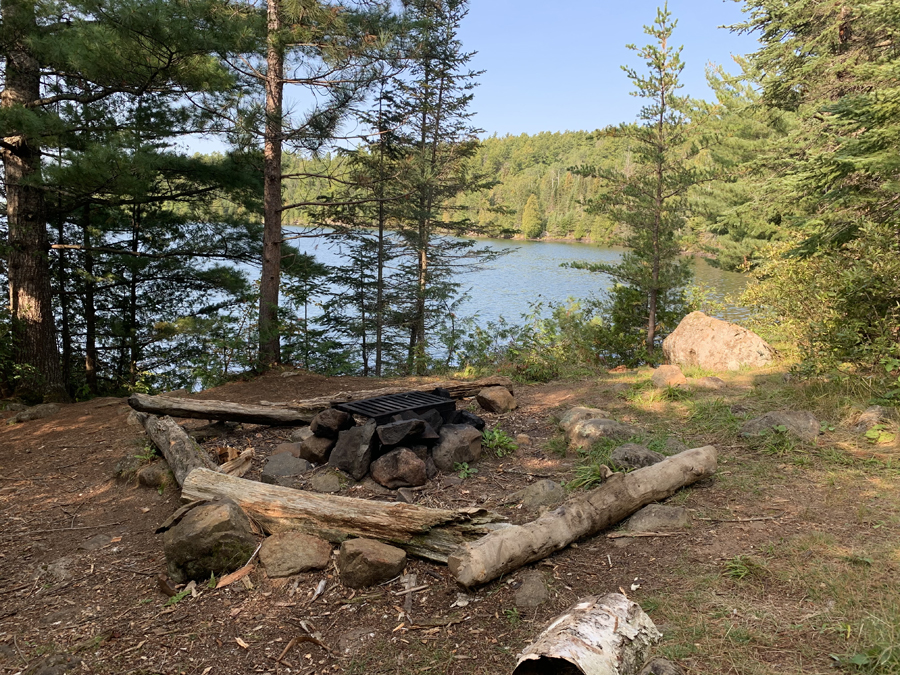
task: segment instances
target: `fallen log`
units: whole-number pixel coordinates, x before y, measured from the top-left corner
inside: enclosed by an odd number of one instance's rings
[[[389,503],[309,492],[237,478],[206,469],[197,469],[188,476],[183,485],[182,498],[188,500],[228,498],[233,500],[269,534],[291,530],[314,535],[335,543],[341,542],[350,537],[365,537],[377,539],[404,549],[410,554],[437,562],[446,563],[448,555],[462,544],[476,539],[497,526],[503,517],[480,509],[444,510],[432,509],[404,503]]]
[[[371,390],[365,390],[349,392],[342,392],[332,395],[295,401],[283,404],[293,410],[297,410],[314,414],[322,410],[341,403],[412,391],[424,391],[429,392],[437,388],[446,389],[450,394],[451,398],[458,399],[476,396],[484,388],[494,386],[502,386],[514,393],[512,380],[503,376],[495,376],[472,381],[453,381],[435,382],[418,385],[398,387],[389,387]]]
[[[131,407],[140,412],[183,418],[192,418],[229,421],[276,426],[281,425],[308,425],[314,415],[294,410],[283,409],[213,400],[202,400],[148,395],[136,393],[129,397],[128,402]]]
[[[558,675],[562,673],[583,673],[613,675],[637,675],[645,661],[652,646],[658,643],[662,635],[642,608],[621,594],[613,593],[603,596],[590,596],[580,600],[564,614],[554,619],[532,644],[525,648],[519,656],[513,675]]]
[[[137,417],[148,435],[163,455],[179,486],[183,484],[185,477],[194,470],[199,468],[215,470],[217,467],[207,454],[194,440],[190,438],[182,427],[169,417],[160,418],[146,413],[137,413]]]
[[[558,508],[525,525],[509,527],[489,533],[474,543],[463,545],[448,558],[449,567],[458,582],[467,587],[482,584],[529,563],[542,559],[583,537],[597,533],[615,524],[647,504],[667,498],[679,489],[716,472],[716,447],[706,446],[679,453],[653,465],[625,474],[615,474],[599,487],[568,500]]]

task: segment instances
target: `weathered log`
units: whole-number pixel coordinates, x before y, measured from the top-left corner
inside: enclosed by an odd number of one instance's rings
[[[496,526],[503,517],[480,509],[438,510],[402,503],[390,503],[315,493],[246,480],[199,468],[191,473],[184,482],[182,498],[191,500],[229,498],[235,501],[268,533],[294,530],[317,536],[338,544],[350,537],[369,537],[393,544],[416,556],[445,563],[449,554],[463,543],[477,539]]]
[[[455,400],[475,396],[484,388],[494,386],[504,386],[513,394],[513,382],[508,377],[496,376],[473,381],[453,381],[435,382],[418,385],[385,388],[347,392],[340,392],[334,395],[294,401],[283,405],[292,409],[312,413],[312,414],[341,403],[412,391],[431,391],[437,388],[446,389]]]
[[[594,534],[615,524],[647,504],[667,498],[680,488],[715,473],[717,452],[712,445],[679,453],[651,466],[625,474],[615,474],[599,487],[568,500],[558,508],[525,525],[508,527],[488,534],[476,542],[463,545],[449,557],[448,564],[457,581],[467,587],[484,583],[529,563],[545,558],[580,538]]]
[[[156,415],[166,415],[183,418],[195,418],[213,420],[219,420],[276,426],[281,425],[299,425],[308,424],[314,415],[299,411],[252,405],[246,405],[223,401],[163,397],[136,393],[129,396],[128,403],[135,410]]]
[[[558,675],[564,672],[612,675],[637,675],[646,659],[652,646],[659,642],[662,635],[641,607],[618,592],[599,597],[592,596],[581,599],[564,614],[554,619],[532,644],[525,648],[520,655],[513,675]]]
[[[162,453],[179,486],[183,484],[185,477],[195,469],[201,468],[215,470],[216,466],[206,453],[194,440],[190,438],[182,427],[169,417],[160,418],[154,415],[143,413],[137,413],[137,417],[151,439]]]

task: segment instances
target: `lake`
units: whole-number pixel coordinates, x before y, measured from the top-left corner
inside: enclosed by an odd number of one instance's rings
[[[501,315],[513,324],[519,323],[521,316],[529,312],[529,305],[535,302],[563,302],[570,298],[582,298],[600,294],[612,284],[608,276],[581,270],[562,268],[561,263],[577,260],[612,263],[617,261],[624,250],[574,242],[548,242],[478,239],[477,246],[495,249],[514,249],[509,253],[478,271],[461,274],[459,278],[463,290],[469,290],[469,298],[458,310],[462,316],[477,315],[479,324],[497,320]],[[740,293],[747,281],[744,275],[715,268],[701,258],[694,258],[695,283],[708,287],[713,299],[726,305],[723,310],[714,314],[720,318],[736,321],[747,318],[749,314],[747,310],[726,301],[726,297]],[[325,264],[334,265],[342,262],[334,248],[325,243],[325,237],[296,239],[293,243]]]

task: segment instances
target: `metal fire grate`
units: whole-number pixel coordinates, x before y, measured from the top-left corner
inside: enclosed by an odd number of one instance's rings
[[[419,414],[431,409],[437,410],[446,422],[455,410],[455,401],[432,393],[422,392],[406,392],[339,404],[334,407],[339,410],[372,418],[380,425],[389,422],[392,416],[404,412]]]

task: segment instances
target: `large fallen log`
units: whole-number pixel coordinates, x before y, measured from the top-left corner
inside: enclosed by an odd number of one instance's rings
[[[715,473],[717,462],[716,447],[706,446],[679,453],[651,466],[625,474],[615,474],[600,486],[584,494],[568,500],[558,508],[525,525],[509,527],[489,533],[474,543],[463,545],[448,558],[449,567],[458,582],[467,587],[482,584],[529,563],[545,558],[580,538],[594,534],[617,523],[647,504],[667,498],[682,487]]]
[[[365,390],[349,392],[340,392],[334,395],[294,401],[287,403],[281,404],[293,410],[297,410],[313,414],[337,404],[411,391],[431,391],[437,388],[441,388],[447,390],[452,398],[457,399],[475,396],[484,388],[494,386],[502,386],[514,393],[512,380],[503,376],[497,376],[471,381],[451,381],[435,382],[418,385],[399,387],[389,387],[371,390]]]
[[[162,453],[179,486],[183,484],[185,477],[195,469],[201,468],[215,470],[216,466],[203,449],[187,435],[184,429],[169,417],[160,418],[146,413],[137,413],[137,417],[150,438]]]
[[[292,530],[314,535],[336,543],[355,536],[373,538],[398,546],[413,555],[446,564],[448,555],[463,543],[477,539],[496,526],[503,517],[480,509],[446,510],[431,509],[404,503],[388,503],[315,493],[241,479],[205,469],[197,469],[188,476],[183,485],[182,499],[191,500],[228,498],[235,501],[268,533]]]
[[[277,426],[282,425],[298,425],[308,424],[314,415],[300,411],[253,405],[246,405],[223,401],[176,398],[135,393],[129,397],[128,402],[131,407],[140,412],[183,418],[193,418],[229,421]]]

